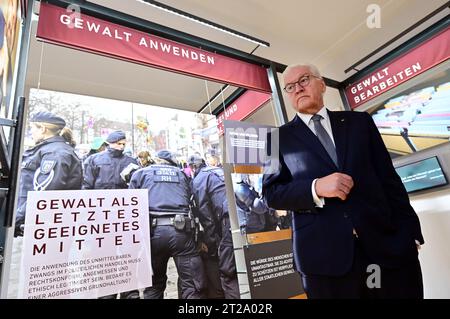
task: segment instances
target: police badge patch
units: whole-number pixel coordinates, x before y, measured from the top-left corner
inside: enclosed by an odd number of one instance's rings
[[[56,164],[56,160],[44,160],[41,165],[40,168],[40,173],[43,174],[49,174]]]

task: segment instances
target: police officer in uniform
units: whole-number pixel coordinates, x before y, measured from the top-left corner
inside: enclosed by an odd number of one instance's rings
[[[139,168],[137,160],[123,153],[126,143],[126,134],[122,131],[118,130],[109,134],[106,140],[108,144],[107,149],[99,153],[94,154],[88,157],[83,164],[85,169],[82,189],[127,189],[128,185],[129,177],[132,171]],[[134,291],[122,292],[120,296],[121,299],[139,299],[139,290],[132,290]],[[102,297],[100,299],[116,299],[118,295],[115,294]]]
[[[167,264],[170,257],[174,258],[178,274],[182,299],[193,299],[204,298],[205,280],[204,267],[195,243],[196,232],[195,219],[196,212],[192,210],[192,195],[191,186],[188,178],[181,169],[177,167],[177,161],[171,152],[166,150],[160,150],[155,157],[155,164],[139,170],[132,175],[129,187],[133,189],[148,189],[149,209],[151,225],[151,250],[153,275],[152,286],[144,289],[144,299],[163,299],[167,278]]]
[[[269,230],[276,230],[276,221],[273,223],[268,223],[268,220],[271,220],[271,213],[273,214],[276,210],[271,210],[257,192],[251,185],[247,174],[241,174],[241,180],[235,184],[235,192],[237,211],[241,232],[251,234],[249,233],[263,232]]]
[[[138,163],[135,159],[128,155],[124,154],[124,151],[126,143],[126,134],[122,131],[118,130],[109,134],[106,140],[108,144],[107,149],[102,152],[92,155],[86,159],[85,165],[85,174],[83,184],[83,189],[125,189],[129,187],[126,179],[120,175],[125,170],[130,170],[131,167],[138,169],[139,167]]]
[[[230,224],[223,169],[219,167],[206,167],[202,159],[196,155],[192,155],[189,159],[189,164],[194,173],[193,185],[193,189],[199,212],[200,221],[204,229],[204,239],[207,249],[209,264],[214,264],[214,258],[218,258],[219,271],[221,284],[225,299],[240,299],[239,288],[236,270]],[[210,274],[210,278],[214,278],[214,274]]]
[[[202,230],[199,234],[199,240],[198,245],[201,257],[205,266],[206,279],[207,283],[207,289],[206,293],[208,299],[224,299],[225,297],[221,282],[220,276],[218,250],[218,245],[220,240],[218,220],[215,216],[210,216],[208,211],[203,211],[203,210],[198,212],[201,217]],[[187,159],[187,163],[191,178],[196,178],[202,168],[206,167],[205,161],[197,154],[191,156]],[[196,199],[196,203],[198,203],[198,190],[193,186],[193,191]],[[196,185],[199,181],[198,177],[196,183]]]
[[[31,126],[31,133],[35,146],[23,152],[22,169],[19,186],[20,188],[17,207],[15,230],[15,236],[23,236],[23,225],[25,220],[27,195],[29,191],[62,190],[72,190],[81,189],[82,179],[82,169],[81,162],[74,150],[75,143],[72,138],[72,133],[69,128],[65,128],[66,123],[64,119],[49,112],[38,112],[30,118]]]

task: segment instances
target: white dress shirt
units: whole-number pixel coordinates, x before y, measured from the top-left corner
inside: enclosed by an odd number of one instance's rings
[[[335,146],[334,138],[333,137],[330,119],[327,110],[324,105],[321,110],[315,114],[317,114],[322,116],[321,122],[320,122],[330,137],[332,141],[334,146]],[[315,186],[317,179],[312,181],[311,190],[314,202],[317,207],[322,208],[325,204],[325,198],[318,196],[315,190]],[[315,135],[317,135],[315,131],[314,124],[312,120],[311,120],[313,115],[309,114],[304,114],[297,112],[297,114],[302,121],[308,126]],[[358,237],[357,231],[353,228],[353,234]]]
[[[320,122],[331,139],[334,146],[335,144],[333,136],[330,119],[327,110],[324,105],[319,112],[315,113],[322,116]],[[311,120],[314,114],[305,114],[297,112],[297,114],[299,117],[308,127],[315,135],[317,135],[315,130],[313,121]],[[315,190],[315,186],[317,179],[312,181],[311,190],[313,198],[316,207],[322,208],[325,203],[325,199],[317,195]]]
[[[329,116],[327,110],[324,105],[319,112],[315,113],[322,116],[321,122],[320,122],[330,137],[332,141],[334,146],[335,146],[334,138],[332,132],[331,124]],[[318,196],[315,190],[315,186],[317,179],[312,181],[311,190],[314,202],[317,207],[322,208],[325,204],[325,198]],[[312,120],[311,120],[313,115],[309,114],[305,114],[297,112],[297,114],[301,120],[305,123],[312,132],[316,135],[314,124]],[[414,240],[418,249],[420,249],[420,243],[418,240]],[[353,234],[358,236],[356,231],[357,230],[353,229]]]

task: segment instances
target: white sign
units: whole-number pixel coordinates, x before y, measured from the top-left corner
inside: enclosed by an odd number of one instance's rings
[[[28,192],[21,271],[19,286],[19,298],[95,298],[107,295],[151,286],[151,261],[148,201],[148,191],[144,189],[122,190],[92,190]]]

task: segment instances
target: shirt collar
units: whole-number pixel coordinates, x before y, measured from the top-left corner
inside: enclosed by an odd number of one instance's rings
[[[306,114],[298,112],[297,113],[297,114],[302,121],[308,126],[313,115],[314,114]],[[325,106],[324,106],[315,114],[321,115],[324,119],[328,121],[329,120],[329,116],[327,110]]]

